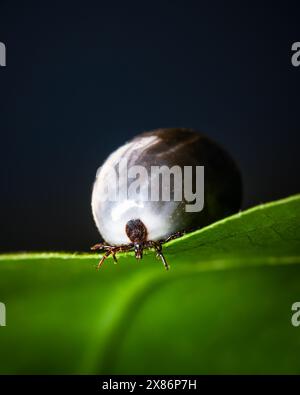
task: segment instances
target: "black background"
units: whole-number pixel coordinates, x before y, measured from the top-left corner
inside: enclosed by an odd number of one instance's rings
[[[89,246],[98,241],[98,234],[91,215],[90,204],[91,189],[97,168],[112,150],[142,131],[160,127],[191,127],[202,131],[222,144],[238,162],[244,178],[244,207],[290,195],[299,191],[299,119],[300,69],[291,65],[291,45],[300,39],[300,11],[295,2],[227,2],[205,1],[115,2],[40,2],[0,0],[0,40],[7,46],[7,66],[0,69],[1,191],[1,251],[28,250],[88,250]]]

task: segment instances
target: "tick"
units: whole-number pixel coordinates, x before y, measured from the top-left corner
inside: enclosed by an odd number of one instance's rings
[[[241,175],[235,163],[229,154],[215,142],[202,134],[190,129],[178,128],[168,128],[142,133],[113,152],[98,170],[92,193],[92,212],[97,227],[104,241],[92,247],[94,251],[98,250],[105,252],[98,265],[99,269],[107,257],[111,256],[117,262],[116,253],[134,250],[136,259],[141,260],[145,249],[154,249],[166,269],[170,268],[162,252],[163,244],[188,232],[198,229],[238,211],[241,205],[242,193]]]

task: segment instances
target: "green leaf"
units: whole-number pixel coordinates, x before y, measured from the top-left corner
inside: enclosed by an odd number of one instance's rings
[[[98,273],[95,269],[99,259],[97,254],[37,253],[0,255],[0,301],[6,304],[6,327],[0,327],[0,373],[100,373],[139,374],[266,373],[300,373],[300,327],[291,326],[292,304],[300,299],[300,194],[280,201],[261,205],[223,220],[165,245],[164,251],[171,268],[168,273],[150,250],[140,263],[130,254],[121,255],[116,266],[109,258]]]

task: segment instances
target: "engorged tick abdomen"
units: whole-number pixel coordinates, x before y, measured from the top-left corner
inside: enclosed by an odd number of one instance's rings
[[[202,227],[238,211],[241,207],[242,193],[242,185],[240,172],[230,155],[217,144],[207,137],[190,129],[174,128],[170,129],[160,129],[140,134],[111,154],[98,171],[92,194],[92,205],[93,215],[97,226],[104,240],[113,245],[125,244],[130,241],[126,233],[126,225],[128,221],[138,219],[142,221],[146,228],[148,240],[161,240],[173,233],[180,231],[191,231]],[[142,199],[123,199],[115,201],[103,201],[102,197],[108,184],[112,183],[110,167],[117,169],[120,160],[126,158],[129,167],[134,166],[143,166],[151,175],[151,166],[166,166],[170,168],[178,165],[182,170],[186,166],[204,166],[204,205],[202,210],[198,212],[187,212],[184,198],[180,201],[146,201]],[[149,192],[149,187],[146,183],[140,190],[141,196]],[[196,182],[193,178],[193,188]]]

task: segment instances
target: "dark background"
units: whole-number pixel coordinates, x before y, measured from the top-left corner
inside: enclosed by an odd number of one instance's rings
[[[275,3],[259,2],[171,1],[149,2],[37,2],[0,1],[0,40],[7,46],[7,67],[0,67],[1,190],[1,250],[86,250],[99,239],[91,214],[90,205],[91,187],[98,167],[111,151],[138,133],[155,128],[180,126],[196,128],[220,142],[233,156],[239,164],[243,175],[245,196],[244,207],[290,195],[299,191],[299,123],[300,67],[296,68],[291,65],[291,44],[300,40],[300,11],[294,2]]]

